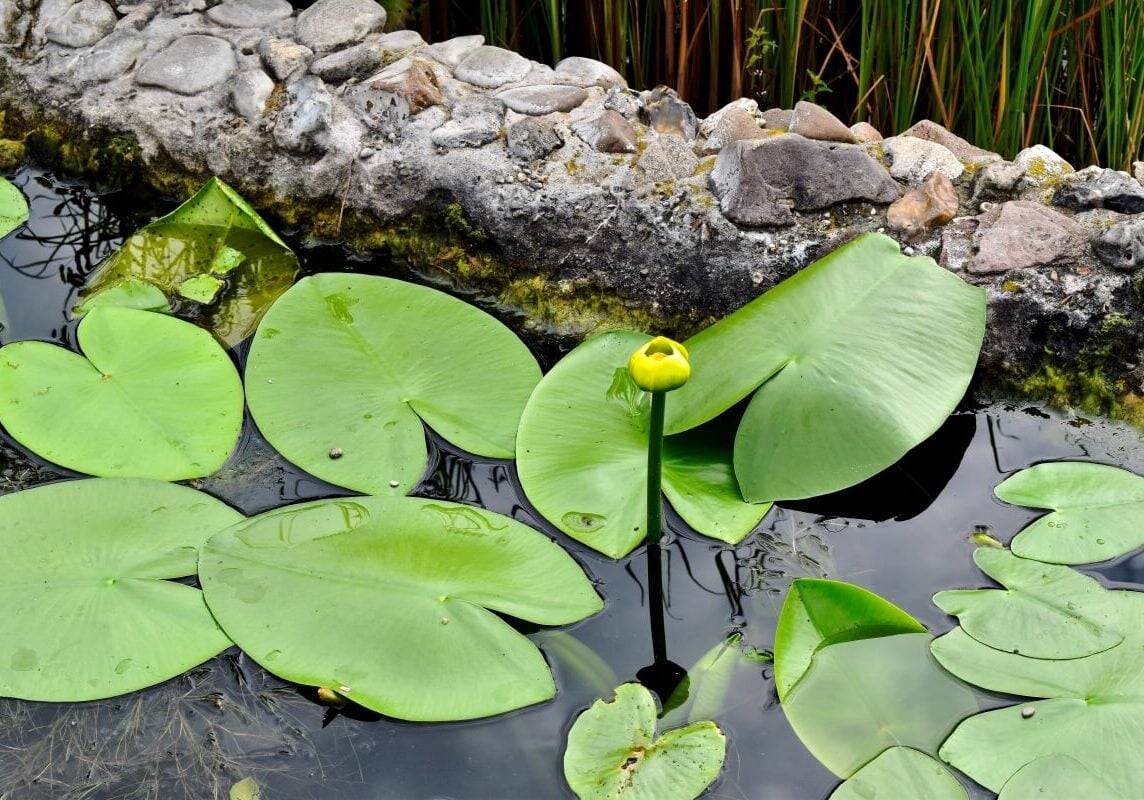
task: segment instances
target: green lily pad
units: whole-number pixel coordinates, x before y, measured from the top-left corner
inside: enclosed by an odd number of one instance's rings
[[[864,766],[831,794],[828,800],[968,800],[968,792],[941,763],[919,751],[905,747],[891,747]]]
[[[162,313],[171,313],[171,307],[167,297],[159,287],[144,280],[127,279],[93,296],[72,310],[78,316],[83,316],[96,307],[103,305],[137,309]]]
[[[934,603],[946,613],[958,617],[963,630],[975,639],[991,647],[1040,659],[1068,659],[1088,656],[1118,645],[1124,638],[1124,632],[1116,627],[1118,620],[1111,593],[1094,580],[1067,567],[1023,559],[1005,551],[986,547],[975,550],[974,561],[985,573],[1005,586],[1006,590],[985,589],[944,591],[934,596]]]
[[[674,727],[706,719],[716,719],[732,707],[757,700],[751,691],[733,692],[733,686],[740,681],[750,681],[756,686],[764,666],[772,662],[770,655],[743,645],[741,634],[736,633],[719,643],[700,658],[669,697],[659,715],[663,727]]]
[[[20,189],[6,179],[0,178],[0,237],[4,237],[24,224],[29,219],[29,207],[26,199]]]
[[[883,470],[937,430],[963,396],[975,367],[984,332],[985,297],[982,289],[968,285],[929,258],[902,256],[895,241],[877,234],[866,234],[821,259],[731,315],[686,341],[692,368],[692,381],[671,396],[667,411],[667,432],[678,433],[711,419],[757,389],[744,415],[735,441],[734,468],[745,500],[761,501],[807,498],[847,488]]]
[[[656,707],[650,691],[640,685],[628,683],[617,687],[613,702],[597,701],[577,719],[569,732],[564,759],[564,773],[569,785],[580,800],[694,800],[714,782],[723,764],[726,745],[725,736],[713,722],[703,721],[656,736]]]
[[[76,702],[116,696],[162,682],[216,655],[231,644],[215,623],[198,589],[168,580],[195,574],[197,549],[210,535],[242,519],[241,515],[211,497],[182,486],[141,479],[94,479],[57,483],[0,497],[0,603],[6,612],[0,618],[0,695],[40,701]]]
[[[231,347],[251,334],[268,307],[293,284],[298,268],[296,256],[240,195],[218,178],[211,178],[200,191],[174,211],[139,230],[90,276],[82,296],[84,308],[97,296],[130,280],[143,281],[161,289],[169,299],[179,297],[181,288],[189,279],[223,273],[229,278],[216,303],[197,309],[203,323],[223,342]]]
[[[1125,800],[1122,796],[1109,789],[1107,785],[1073,759],[1058,754],[1037,759],[1023,767],[1006,783],[999,796],[999,800],[1042,800],[1059,796],[1063,790],[1068,796],[1087,800]]]
[[[178,293],[182,297],[204,305],[210,304],[216,301],[220,293],[225,288],[226,283],[213,275],[196,275],[182,282],[178,288]]]
[[[450,442],[473,454],[511,459],[519,416],[540,375],[538,364],[516,336],[491,316],[441,292],[388,278],[328,272],[303,279],[274,305],[257,331],[247,361],[246,382],[250,411],[267,440],[287,459],[326,481],[369,494],[405,494],[417,483],[427,464],[423,421]],[[336,459],[328,455],[335,447],[344,454]]]
[[[1099,464],[1075,462],[1057,462],[1040,464],[1016,473],[995,488],[996,496],[1007,503],[1035,508],[1052,509],[1050,513],[1032,522],[1011,543],[1012,552],[1022,557],[1058,564],[1088,564],[1119,557],[1144,545],[1144,479],[1126,470]]]
[[[15,342],[0,348],[0,422],[16,440],[48,460],[77,471],[105,477],[143,477],[174,481],[209,475],[222,466],[237,442],[243,417],[242,385],[232,361],[207,331],[169,316],[125,308],[104,306],[93,309],[79,325],[77,339],[86,357],[40,341]]]
[[[457,720],[488,716],[550,699],[556,690],[546,662],[535,646],[493,611],[544,625],[566,625],[599,611],[603,603],[577,563],[547,537],[509,518],[468,506],[411,498],[363,497],[310,503],[264,513],[213,537],[203,549],[198,570],[207,602],[222,628],[256,661],[276,675],[298,683],[328,688],[379,713],[406,720]]]
[[[568,535],[613,558],[622,557],[643,542],[646,534],[646,473],[650,403],[629,379],[626,365],[631,353],[651,338],[645,334],[615,330],[592,338],[569,353],[542,379],[529,399],[520,422],[517,444],[518,473],[526,495],[543,516]],[[664,442],[662,486],[667,497],[686,522],[701,533],[733,544],[742,540],[764,517],[770,504],[754,505],[743,502],[732,470],[730,449],[700,435],[669,437]],[[676,391],[665,397],[669,413]]]
[[[962,722],[941,748],[941,758],[991,790],[998,793],[1022,767],[1042,757],[1069,756],[1124,798],[1144,797],[1144,772],[1139,767],[1139,754],[1144,748],[1144,664],[1140,655],[1144,652],[1144,593],[1111,590],[1118,626],[1127,636],[1120,645],[1088,657],[1064,660],[1035,659],[994,649],[977,641],[959,628],[933,642],[932,651],[944,668],[966,681],[991,691],[1043,699],[980,714]]]

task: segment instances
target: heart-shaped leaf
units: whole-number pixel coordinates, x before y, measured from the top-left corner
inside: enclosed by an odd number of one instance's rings
[[[0,608],[0,695],[43,701],[83,701],[120,695],[162,682],[214,656],[231,644],[213,620],[198,589],[168,580],[194,574],[198,547],[210,536],[242,519],[241,515],[211,497],[182,486],[140,479],[94,479],[53,484],[0,497]]]
[[[580,800],[694,800],[715,780],[723,764],[726,744],[724,735],[713,722],[701,721],[656,737],[656,706],[651,694],[644,686],[629,683],[617,687],[613,702],[597,701],[577,719],[569,732],[564,759],[564,773],[567,781]]]
[[[598,611],[603,604],[580,567],[549,538],[509,518],[472,507],[412,498],[365,497],[312,503],[266,512],[214,537],[201,551],[200,577],[209,607],[225,631],[256,661],[275,674],[297,683],[330,688],[362,705],[389,716],[411,720],[455,720],[488,716],[546,700],[556,692],[550,671],[538,649],[493,611],[548,626],[574,622]]]
[[[29,206],[22,192],[8,180],[0,178],[0,237],[4,237],[25,223],[29,217]]]
[[[991,647],[1035,658],[1050,659],[1070,659],[1091,655],[1115,646],[1124,640],[1124,632],[1115,627],[1119,621],[1112,595],[1096,581],[1067,567],[1023,559],[1003,550],[986,547],[975,550],[974,561],[985,573],[1005,586],[1006,590],[983,589],[944,591],[934,596],[934,603],[945,612],[958,617],[963,630],[975,639]]]
[[[1114,792],[1103,782],[1072,758],[1058,754],[1039,758],[1021,768],[1004,786],[998,800],[1043,800],[1059,796],[1064,791],[1068,796],[1087,800],[1125,800],[1122,796]]]
[[[148,477],[167,481],[207,476],[222,466],[237,442],[242,422],[243,400],[241,381],[229,357],[205,330],[167,315],[110,306],[93,309],[79,326],[77,339],[84,356],[44,342],[16,342],[0,348],[0,422],[16,440],[50,461],[81,472],[106,477]]]
[[[1050,513],[1032,522],[1011,543],[1012,551],[1021,557],[1059,564],[1088,564],[1116,558],[1144,545],[1144,478],[1122,469],[1100,464],[1076,462],[1057,462],[1040,464],[1016,473],[995,488],[996,497],[1008,503],[1035,508],[1052,509]]]
[[[270,443],[285,457],[323,480],[369,494],[404,494],[418,481],[427,463],[423,422],[456,446],[484,457],[512,458],[519,415],[541,374],[535,360],[515,335],[489,315],[441,292],[388,278],[328,272],[305,278],[276,302],[259,327],[248,356],[246,377],[249,406],[256,422]]]
[[[965,789],[941,763],[919,751],[905,747],[891,747],[863,767],[834,791],[828,800],[952,800],[968,800],[968,794]]]

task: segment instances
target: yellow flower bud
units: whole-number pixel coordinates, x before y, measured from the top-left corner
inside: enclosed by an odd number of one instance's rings
[[[690,365],[687,350],[679,343],[659,335],[637,350],[630,358],[628,367],[630,376],[639,388],[651,392],[661,392],[674,390],[684,385],[690,377]]]

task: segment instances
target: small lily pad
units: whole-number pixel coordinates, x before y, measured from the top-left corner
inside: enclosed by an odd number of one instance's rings
[[[891,747],[863,767],[831,794],[829,800],[968,800],[968,792],[941,763],[927,755],[909,747]]]
[[[93,296],[73,309],[73,313],[78,317],[86,314],[94,308],[103,305],[112,306],[164,313],[170,313],[171,309],[169,301],[165,293],[155,285],[145,280],[129,278]]]
[[[20,189],[6,179],[0,178],[0,237],[4,237],[25,223],[29,217],[29,207],[26,199]]]
[[[213,275],[196,275],[179,284],[178,291],[179,295],[185,298],[204,305],[208,305],[214,302],[225,287],[226,283]]]
[[[1070,797],[1088,800],[1125,800],[1074,759],[1058,754],[1036,759],[1023,767],[1004,785],[998,800],[1042,800],[1060,796],[1063,790]]]
[[[651,693],[643,686],[629,683],[617,687],[613,702],[597,701],[577,719],[569,732],[564,759],[564,773],[569,785],[580,800],[694,800],[714,782],[723,764],[726,746],[725,736],[713,722],[702,721],[656,736],[656,707]]]

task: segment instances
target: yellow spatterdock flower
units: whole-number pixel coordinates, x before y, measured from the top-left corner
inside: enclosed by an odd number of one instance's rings
[[[630,358],[628,367],[630,376],[639,388],[649,392],[664,392],[676,389],[684,385],[690,377],[690,367],[689,358],[686,348],[677,342],[662,336],[658,336],[636,350]]]

